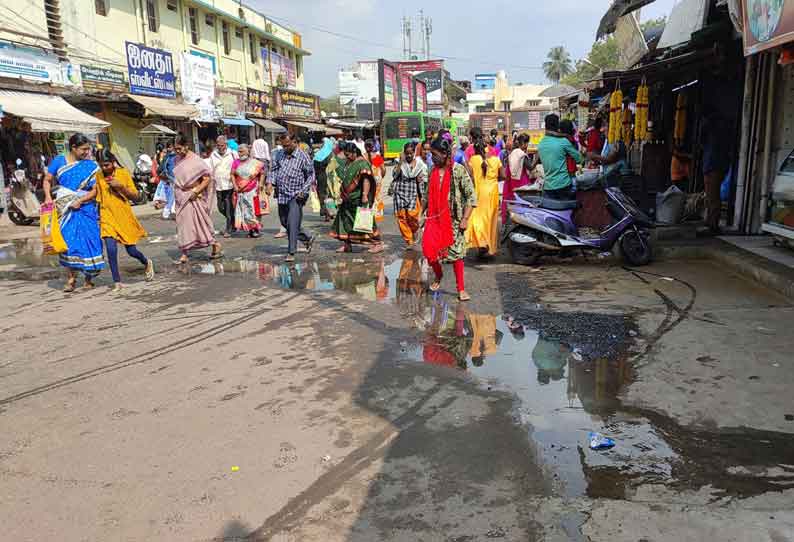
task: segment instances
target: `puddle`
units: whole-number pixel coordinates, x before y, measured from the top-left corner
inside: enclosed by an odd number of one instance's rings
[[[169,267],[165,271],[214,275],[247,274],[270,286],[302,291],[342,291],[364,299],[393,305],[418,336],[414,341],[402,344],[397,357],[401,363],[429,363],[469,377],[485,388],[513,393],[517,398],[516,421],[527,427],[540,457],[563,495],[629,499],[637,487],[651,483],[682,489],[711,488],[716,498],[725,495],[747,497],[794,487],[794,435],[740,429],[707,431],[682,427],[669,418],[653,412],[622,406],[619,397],[636,376],[626,353],[630,341],[631,322],[622,316],[600,314],[551,312],[522,299],[504,299],[504,304],[513,316],[475,313],[448,294],[428,294],[426,287],[428,270],[416,253],[407,253],[405,258],[393,260],[341,259],[323,263],[311,262],[290,265],[243,259],[196,263],[187,268]],[[0,272],[5,265],[58,267],[55,259],[44,257],[29,242],[0,243]],[[586,445],[589,431],[598,431],[617,441],[614,449],[594,452]]]

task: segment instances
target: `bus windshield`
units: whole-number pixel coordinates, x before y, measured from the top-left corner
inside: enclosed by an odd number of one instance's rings
[[[408,116],[402,117],[390,116],[385,119],[384,132],[385,139],[410,139],[415,134],[421,134],[420,116]]]

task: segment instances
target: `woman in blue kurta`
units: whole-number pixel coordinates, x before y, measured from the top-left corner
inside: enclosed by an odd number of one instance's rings
[[[93,279],[104,266],[103,254],[101,241],[98,209],[95,200],[97,191],[96,178],[99,168],[95,161],[87,159],[90,152],[90,142],[84,134],[74,134],[69,140],[69,150],[67,154],[56,157],[49,166],[44,181],[45,204],[53,202],[51,187],[53,180],[57,181],[54,203],[58,213],[60,229],[67,246],[67,251],[59,256],[60,264],[69,269],[69,278],[64,291],[70,292],[75,290],[77,272],[83,272],[85,279],[85,288],[94,287]]]

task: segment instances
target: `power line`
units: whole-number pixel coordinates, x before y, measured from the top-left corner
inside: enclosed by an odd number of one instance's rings
[[[371,41],[318,26],[274,16],[267,16],[271,19],[293,26],[299,26],[313,30],[313,31],[331,35],[338,38],[350,40],[360,44],[365,44],[395,51],[403,52],[401,48],[381,43]],[[494,62],[474,58],[440,54],[433,54],[435,58],[453,61],[467,62],[493,66]],[[530,70],[543,70],[543,66],[529,66],[514,64],[503,64],[503,66],[517,69]]]

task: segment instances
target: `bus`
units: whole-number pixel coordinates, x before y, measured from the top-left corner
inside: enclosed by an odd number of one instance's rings
[[[382,124],[383,157],[388,160],[399,158],[405,144],[409,142],[415,137],[422,143],[430,134],[439,132],[443,126],[441,118],[432,117],[422,112],[391,112],[384,114]]]

